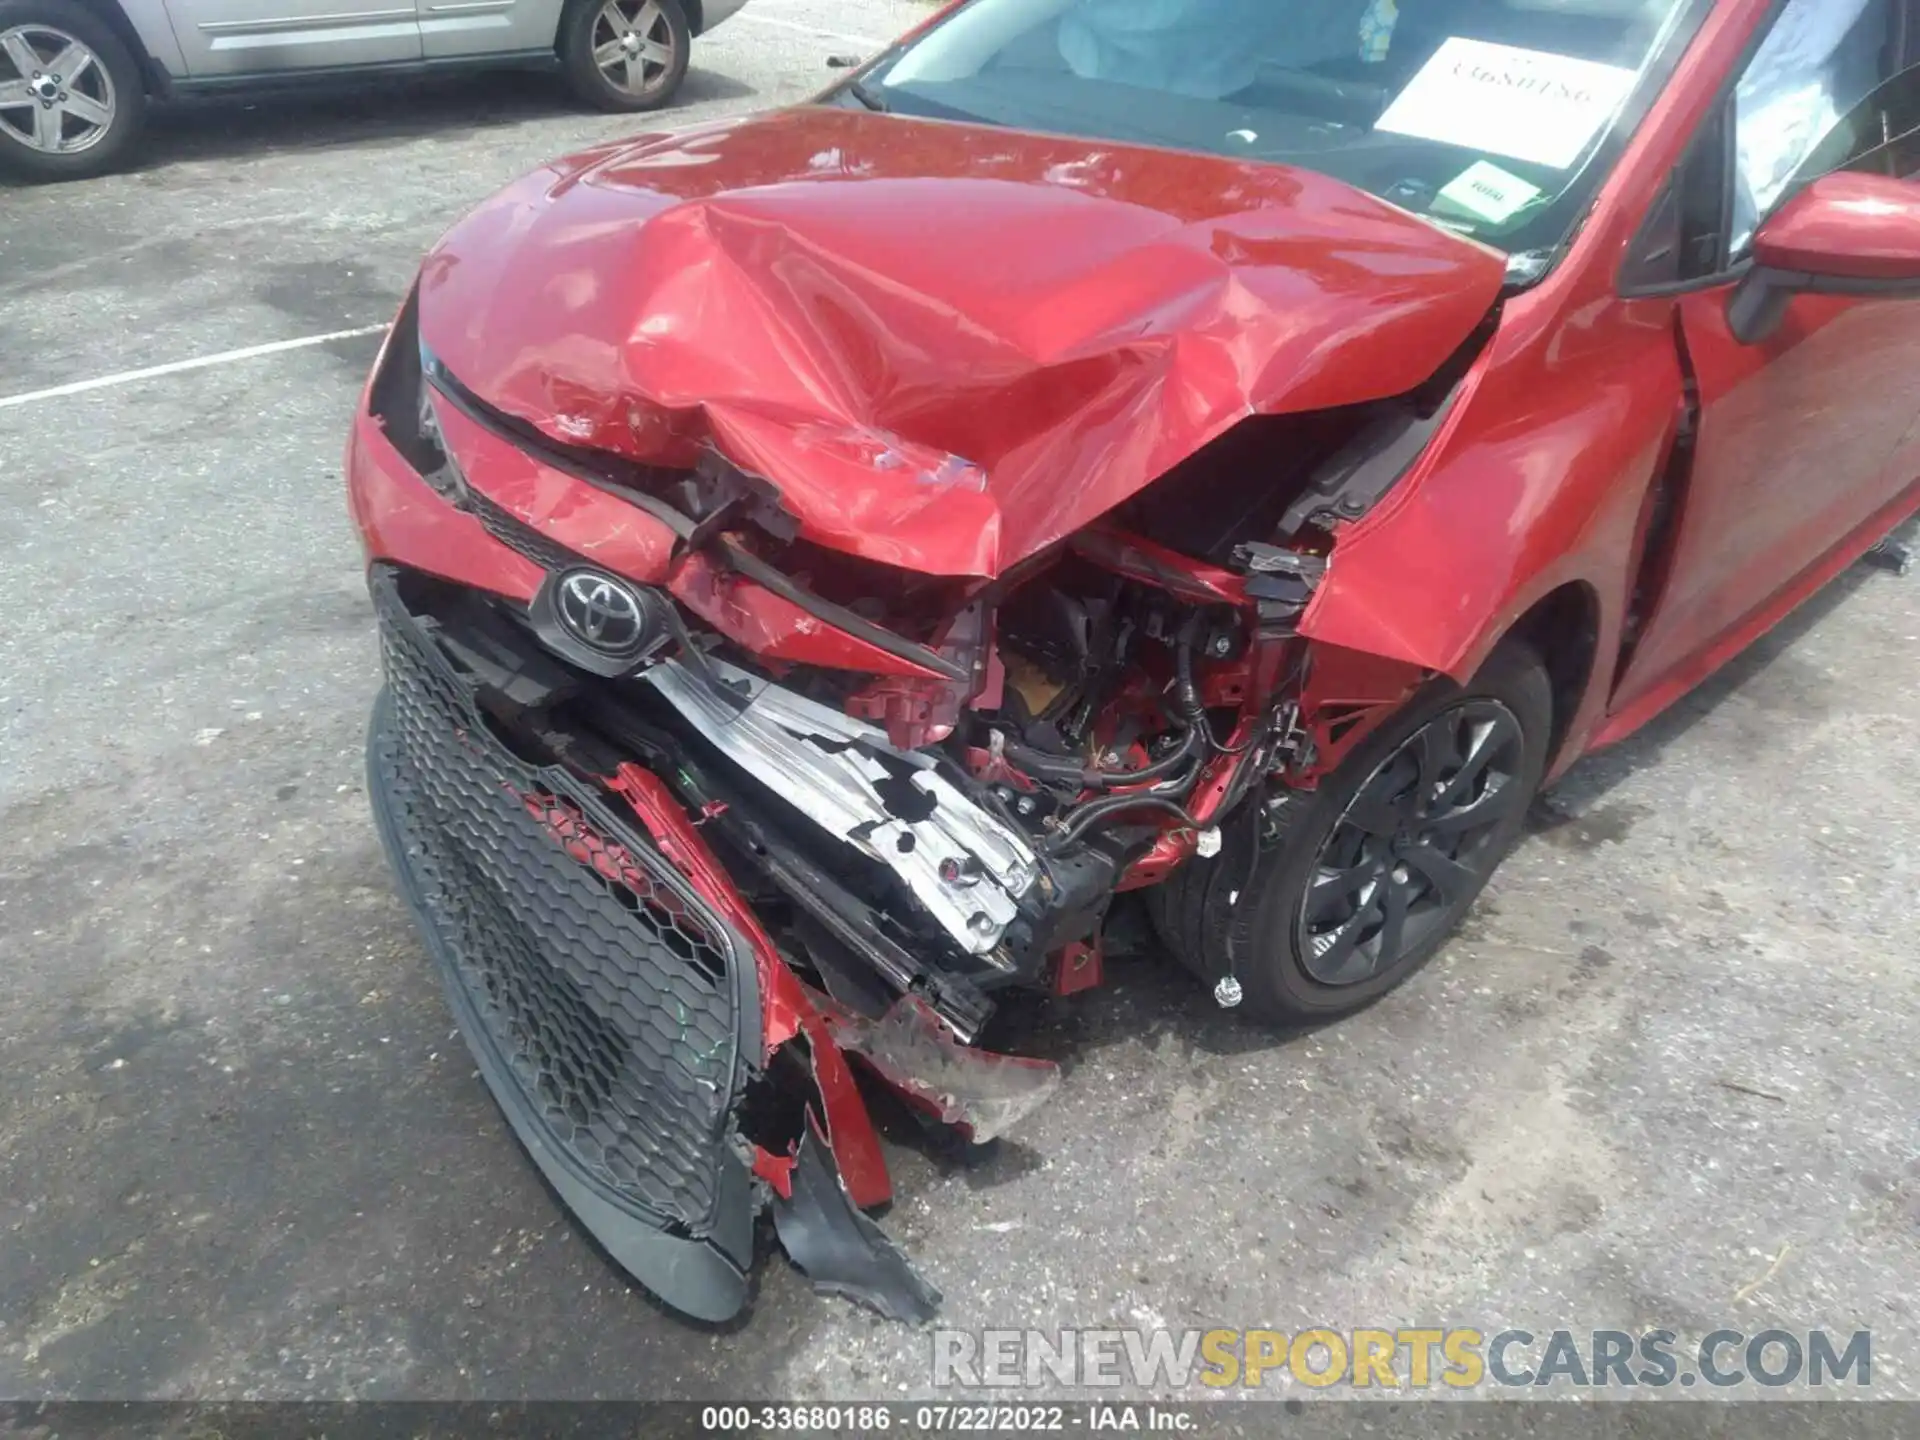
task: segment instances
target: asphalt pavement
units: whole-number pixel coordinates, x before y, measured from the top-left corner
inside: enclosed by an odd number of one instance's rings
[[[557,1207],[484,1094],[387,873],[366,812],[361,745],[378,666],[338,460],[375,333],[180,370],[183,361],[381,325],[426,247],[466,207],[546,157],[639,126],[576,111],[553,79],[492,74],[194,105],[163,114],[141,169],[83,185],[0,189],[0,821],[0,1397],[898,1397],[931,1394],[930,1337],[821,1296],[771,1253],[750,1316],[719,1331],[682,1323],[627,1284]],[[1161,962],[1125,961],[1108,990],[1032,1010],[1027,1043],[1067,1068],[1057,1101],[995,1147],[939,1149],[900,1130],[890,1147],[900,1194],[884,1224],[946,1295],[945,1323],[963,1327],[1351,1327],[1872,1329],[1875,1394],[1920,1397],[1919,947],[1913,925],[1920,838],[1920,581],[1858,568],[1649,732],[1573,772],[1460,937],[1415,982],[1349,1023],[1289,1040],[1246,1029]],[[861,52],[925,12],[909,0],[760,0],[700,45],[674,123],[795,101],[825,83],[828,55]],[[165,373],[8,405],[19,397],[154,368]]]

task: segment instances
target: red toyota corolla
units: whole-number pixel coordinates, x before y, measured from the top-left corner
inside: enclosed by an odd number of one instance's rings
[[[1345,1015],[1407,978],[1443,942],[1519,832],[1530,797],[1587,751],[1631,733],[1856,558],[1920,503],[1920,189],[1909,183],[1920,122],[1920,7],[1903,0],[974,0],[954,6],[810,106],[576,154],[527,177],[458,225],[427,261],[372,377],[347,458],[386,660],[369,750],[375,813],[482,1073],[541,1170],[622,1266],[681,1311],[721,1319],[744,1304],[759,1212],[816,1283],[914,1318],[938,1300],[866,1216],[890,1185],[853,1069],[984,1142],[1048,1096],[1055,1069],[978,1044],[1010,997],[1099,984],[1105,926],[1127,892],[1142,891],[1168,950],[1219,1004],[1271,1023]]]

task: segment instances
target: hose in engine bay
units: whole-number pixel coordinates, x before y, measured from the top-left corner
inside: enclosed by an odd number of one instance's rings
[[[1196,830],[1204,828],[1201,822],[1178,801],[1165,794],[1143,793],[1108,797],[1087,803],[1072,812],[1065,823],[1042,842],[1042,849],[1049,853],[1055,853],[1078,840],[1093,826],[1114,816],[1137,809],[1158,809],[1171,814],[1184,826]]]
[[[1174,773],[1204,744],[1203,737],[1189,724],[1176,747],[1161,758],[1137,769],[1126,771],[1082,767],[1069,759],[1009,740],[1004,742],[1004,755],[1024,770],[1040,778],[1078,784],[1087,789],[1108,789],[1118,786],[1139,784],[1161,779]]]
[[[1197,612],[1180,629],[1174,647],[1175,680],[1172,687],[1174,704],[1181,717],[1203,740],[1208,749],[1221,756],[1233,756],[1246,753],[1257,737],[1252,737],[1238,746],[1229,746],[1218,740],[1214,734],[1194,673],[1193,662],[1194,634],[1201,622],[1201,617]]]

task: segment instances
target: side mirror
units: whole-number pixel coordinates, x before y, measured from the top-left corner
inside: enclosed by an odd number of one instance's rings
[[[1757,343],[1775,332],[1794,293],[1811,293],[1920,298],[1920,184],[1874,174],[1837,172],[1819,178],[1798,192],[1759,228],[1753,241],[1754,264],[1728,301],[1730,331],[1741,343]]]

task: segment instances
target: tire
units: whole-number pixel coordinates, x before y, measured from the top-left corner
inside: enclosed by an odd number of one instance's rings
[[[49,181],[84,178],[104,173],[124,161],[144,130],[147,102],[144,72],[130,49],[103,20],[75,0],[0,0],[0,167],[34,180]],[[50,67],[80,46],[81,68],[62,75]],[[47,83],[51,104],[35,100],[34,86]]]
[[[693,31],[678,0],[570,0],[559,29],[557,53],[572,90],[588,105],[610,112],[644,112],[669,104],[682,84],[690,61]],[[604,70],[595,53],[621,43],[614,16],[641,38],[637,43],[664,55],[655,63],[644,51],[630,60]]]
[[[1155,923],[1175,956],[1210,984],[1231,975],[1241,987],[1243,1013],[1259,1022],[1293,1026],[1325,1023],[1362,1009],[1416,973],[1452,933],[1517,838],[1546,769],[1553,718],[1552,690],[1545,668],[1530,647],[1503,644],[1465,687],[1444,679],[1431,683],[1362,744],[1313,792],[1290,792],[1271,804],[1256,823],[1226,822],[1220,855],[1188,866],[1150,896]],[[1458,795],[1427,795],[1426,784],[1460,787],[1462,755],[1483,758]],[[1388,946],[1387,921],[1399,909],[1398,943]],[[1427,813],[1426,798],[1442,802]]]

